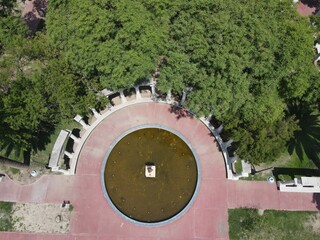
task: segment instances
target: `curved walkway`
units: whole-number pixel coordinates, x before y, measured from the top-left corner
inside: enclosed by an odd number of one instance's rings
[[[186,115],[182,117],[174,112],[169,105],[160,103],[142,103],[129,106],[115,112],[101,122],[91,134],[84,145],[79,156],[77,174],[73,176],[53,175],[44,176],[34,184],[23,186],[18,185],[6,178],[0,184],[0,200],[26,202],[47,202],[60,203],[64,200],[70,200],[74,206],[72,215],[70,233],[66,235],[16,233],[0,233],[0,239],[75,239],[98,239],[160,239],[164,240],[175,239],[228,239],[228,208],[245,207],[255,207],[265,209],[316,210],[320,200],[319,195],[277,192],[276,185],[262,182],[227,181],[223,156],[219,151],[216,143],[209,130],[198,120]],[[128,222],[115,213],[108,204],[103,195],[100,182],[100,170],[103,158],[111,142],[123,132],[128,129],[143,124],[163,124],[181,133],[193,146],[200,160],[201,178],[199,193],[193,205],[181,218],[170,224],[157,227],[141,227]]]

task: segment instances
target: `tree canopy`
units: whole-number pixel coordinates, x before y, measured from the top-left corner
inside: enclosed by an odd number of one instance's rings
[[[82,81],[80,76],[73,74],[58,49],[53,48],[45,32],[39,32],[34,36],[30,36],[25,23],[17,12],[18,11],[13,1],[4,1],[5,5],[0,4],[1,7],[0,30],[0,119],[1,123],[0,150],[7,149],[8,155],[12,149],[16,149],[20,153],[29,153],[33,150],[37,151],[39,148],[43,148],[45,143],[44,136],[50,135],[55,125],[62,119],[67,117],[72,118],[76,112],[84,112],[90,106],[94,104],[92,95],[86,87],[88,85]]]
[[[50,0],[46,20],[46,30],[41,36],[41,41],[36,37],[26,39],[21,24],[14,24],[16,20],[8,19],[9,25],[1,19],[0,32],[5,32],[7,37],[0,38],[1,45],[6,52],[15,52],[4,57],[1,63],[7,66],[0,71],[3,81],[10,82],[9,91],[14,93],[13,83],[21,87],[24,81],[32,88],[37,103],[42,97],[46,106],[37,106],[42,110],[37,113],[36,125],[53,109],[62,117],[70,116],[77,109],[92,104],[94,92],[100,88],[121,89],[149,79],[157,67],[161,68],[157,84],[158,88],[164,92],[170,89],[174,94],[181,96],[183,90],[191,86],[191,90],[184,105],[198,115],[208,115],[212,112],[218,121],[223,122],[227,135],[236,141],[238,155],[254,163],[274,160],[285,148],[294,131],[298,129],[298,120],[289,108],[292,102],[302,102],[314,105],[319,99],[318,93],[319,89],[318,71],[313,64],[313,29],[308,18],[299,17],[290,1],[222,0],[163,1],[147,0],[98,0],[92,1],[70,0]],[[18,66],[15,54],[20,52],[23,56],[20,60],[29,62],[41,58],[41,71],[27,76],[23,75],[18,79],[11,66]],[[15,109],[15,99],[6,95],[1,102],[5,109]],[[23,44],[15,45],[13,39],[35,43],[33,48],[15,47]],[[37,89],[38,81],[46,87]],[[38,45],[42,50],[35,53]],[[79,104],[76,98],[82,98]],[[20,98],[29,96],[21,94]]]

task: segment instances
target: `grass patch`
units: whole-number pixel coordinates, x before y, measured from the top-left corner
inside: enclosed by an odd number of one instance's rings
[[[23,163],[24,162],[24,158],[22,153],[13,149],[11,149],[13,150],[8,152],[7,149],[2,149],[0,152],[0,156],[2,156],[9,159],[13,160],[17,162]]]
[[[279,158],[274,161],[269,163],[261,164],[261,166],[255,166],[258,170],[262,169],[266,169],[270,167],[280,168],[301,169],[320,169],[320,137],[319,133],[320,127],[320,113],[317,109],[317,105],[316,107],[309,108],[309,106],[301,107],[292,110],[295,115],[296,115],[299,120],[299,124],[300,130],[294,131],[294,137],[288,142],[288,146],[287,151],[282,154]],[[258,175],[245,179],[248,180],[259,180]],[[285,175],[278,177],[284,180],[289,180],[291,176],[285,176]],[[265,172],[261,175],[266,175],[270,173]]]
[[[36,152],[33,152],[31,156],[31,161],[34,163],[45,166],[49,161],[52,150],[55,142],[61,130],[65,130],[68,129],[72,131],[75,128],[79,128],[80,126],[77,122],[69,120],[65,120],[56,126],[54,133],[50,136],[50,140],[48,144],[46,145],[45,149],[40,151],[40,150]]]
[[[243,173],[242,172],[242,164],[241,160],[237,160],[235,163],[235,170],[237,174]]]
[[[271,176],[272,174],[267,175],[263,173],[257,173],[253,175],[252,176],[250,173],[248,177],[241,177],[240,180],[255,181],[267,181],[268,176]]]
[[[303,158],[300,158],[294,150],[291,155],[287,152],[282,154],[276,161],[268,163],[263,164],[260,166],[256,166],[258,170],[265,169],[267,169],[271,167],[280,168],[306,169],[318,169],[317,167],[312,160],[308,158],[306,154],[303,155]],[[273,175],[272,170],[265,170],[267,171],[263,171],[259,172],[259,171],[253,175],[250,174],[249,177],[244,177],[240,178],[241,180],[258,181],[267,181],[268,177]],[[284,181],[293,179],[294,178],[290,176],[285,174],[281,174],[277,176],[279,179]],[[299,174],[294,177],[300,176]]]
[[[49,162],[50,155],[53,148],[53,146],[61,130],[63,130],[67,129],[72,130],[81,126],[76,122],[72,120],[63,120],[61,123],[57,124],[54,131],[50,136],[49,143],[45,146],[44,150],[32,151],[31,156],[31,163],[33,163],[37,165],[44,166]],[[0,156],[4,156],[9,159],[22,163],[24,162],[23,153],[19,152],[14,149],[10,150],[8,155],[8,153],[7,149],[4,149],[0,151]]]
[[[12,211],[14,203],[10,202],[0,202],[0,231],[12,231],[13,229],[13,223],[14,225],[12,218]]]
[[[257,209],[251,209],[242,208],[238,209],[229,209],[229,236],[230,240],[234,239],[282,239],[299,240],[303,239],[305,240],[320,239],[320,233],[319,229],[313,227],[314,219],[316,219],[316,224],[320,224],[320,220],[319,213],[315,212],[291,211],[282,211],[268,210],[264,211],[262,215],[259,215]]]
[[[317,169],[316,165],[314,163],[311,159],[309,159],[307,155],[303,153],[300,158],[295,151],[295,149],[292,154],[287,153],[288,163],[287,161],[284,167],[293,168],[304,168]]]
[[[291,156],[291,159],[289,167],[308,168],[312,168],[316,167],[320,168],[320,146],[319,148],[320,141],[320,137],[319,133],[320,129],[320,113],[319,109],[317,105],[313,106],[305,105],[307,106],[292,106],[292,109],[290,109],[296,116],[299,121],[300,130],[294,132],[294,138],[291,139],[288,146],[288,151]]]
[[[20,169],[15,168],[11,167],[10,168],[10,172],[15,175],[15,174],[19,174],[20,173]]]
[[[282,174],[280,174],[276,177],[281,181],[289,181],[294,179],[295,178],[288,175]],[[300,176],[294,176],[297,177],[302,177]]]

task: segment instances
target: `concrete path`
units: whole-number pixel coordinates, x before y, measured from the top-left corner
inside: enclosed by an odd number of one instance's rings
[[[160,103],[144,103],[127,107],[117,111],[107,118],[93,131],[83,147],[78,161],[77,172],[75,176],[68,176],[56,175],[44,176],[34,183],[27,186],[21,186],[6,178],[0,185],[0,200],[3,201],[60,203],[64,200],[70,200],[74,206],[72,215],[70,233],[63,235],[17,233],[0,233],[0,239],[5,240],[10,239],[87,239],[120,239],[124,240],[137,239],[181,240],[196,239],[228,239],[228,208],[247,207],[255,207],[263,209],[315,210],[319,207],[320,198],[311,194],[279,193],[275,185],[262,182],[234,181],[227,181],[223,157],[219,151],[216,143],[209,130],[198,120],[187,116],[181,117],[172,110],[169,105]],[[100,182],[100,173],[102,161],[112,141],[126,130],[142,124],[163,124],[181,133],[192,145],[200,160],[201,179],[199,193],[190,209],[179,219],[170,224],[158,227],[142,227],[128,222],[121,217],[111,209],[103,195]]]
[[[275,184],[270,184],[266,182],[242,181],[228,181],[227,185],[228,193],[228,207],[230,208],[249,207],[261,209],[289,210],[295,210],[316,211],[320,210],[320,194],[282,192],[278,191]]]

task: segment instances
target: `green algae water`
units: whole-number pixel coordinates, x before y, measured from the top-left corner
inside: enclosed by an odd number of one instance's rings
[[[196,189],[198,173],[196,161],[191,150],[185,142],[176,135],[168,131],[157,128],[145,128],[131,133],[122,138],[115,146],[112,150],[107,160],[104,175],[105,184],[108,195],[115,207],[126,216],[136,221],[148,223],[154,223],[164,221],[176,215],[184,209],[191,199]],[[146,165],[152,165],[156,167],[154,178],[146,177],[145,172]]]

